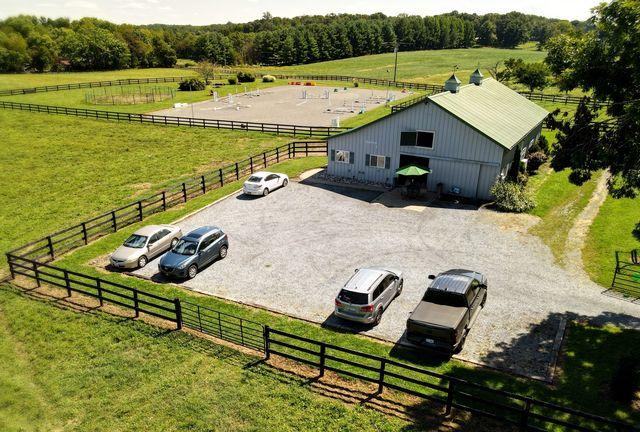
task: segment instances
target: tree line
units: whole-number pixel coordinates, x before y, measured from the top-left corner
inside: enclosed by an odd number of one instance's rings
[[[63,18],[53,19],[22,15],[0,21],[0,72],[78,70],[104,70],[143,67],[172,67],[178,58],[209,61],[219,65],[246,64],[281,65],[300,64],[388,52],[398,49],[405,51],[429,49],[464,48],[476,46],[513,47],[524,42],[533,41],[543,44],[550,38],[562,34],[577,34],[589,29],[586,23],[557,20],[518,13],[476,15],[454,12],[447,14],[427,17],[404,15],[389,17],[383,14],[361,15],[350,14],[280,18],[265,13],[261,19],[246,23],[203,26],[163,25],[136,26],[127,24],[119,25],[93,18],[85,18],[73,21]]]

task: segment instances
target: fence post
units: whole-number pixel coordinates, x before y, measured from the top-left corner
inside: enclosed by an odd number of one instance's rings
[[[241,345],[243,346],[245,345],[244,342],[243,323],[243,321],[241,318],[240,321],[240,327]]]
[[[203,174],[201,177],[202,189],[202,193],[205,194],[206,194],[206,184],[205,177]]]
[[[117,226],[115,210],[111,212],[112,220],[112,225],[115,233],[117,230]]]
[[[320,358],[320,366],[319,377],[323,377],[324,375],[325,370],[326,352],[326,344],[321,342],[320,347],[320,354],[319,352]]]
[[[449,380],[447,398],[446,402],[445,415],[447,416],[451,414],[453,400],[455,388],[455,385],[453,380]]]
[[[96,279],[96,283],[97,287],[98,297],[100,304],[101,308],[104,304],[104,301],[102,293],[101,281],[100,279]]]
[[[47,239],[49,251],[49,253],[52,259],[54,259],[55,258],[53,245],[52,241],[51,236],[48,236]]]
[[[270,334],[270,329],[268,325],[264,325],[264,342],[265,360],[269,360],[270,358],[270,340],[269,342]]]
[[[184,182],[183,181],[182,186],[183,199],[186,204],[187,201],[187,196],[186,187],[186,183]]]
[[[176,298],[175,297],[174,302],[176,317],[176,326],[177,330],[183,329],[182,328],[182,312],[180,300]]]
[[[276,148],[276,160],[278,164],[280,161],[279,152],[279,148],[280,147]]]
[[[224,179],[222,169],[219,169],[219,174],[220,186],[222,187],[224,184]]]
[[[286,144],[288,145],[288,159],[291,159],[291,143]]]
[[[218,324],[219,336],[221,340],[223,338],[222,335],[221,319],[221,315],[219,310],[217,313],[218,315]]]
[[[139,317],[139,308],[138,295],[138,291],[136,288],[133,292],[134,302],[134,306],[135,316],[136,318]]]
[[[72,296],[70,284],[69,275],[67,270],[64,270],[64,276],[65,284],[67,291],[67,296],[70,297]]]
[[[143,211],[142,202],[140,199],[137,204],[138,205],[138,209],[139,219],[141,222],[143,219]]]
[[[294,159],[296,158],[297,144],[299,143],[295,142],[297,143],[293,143],[293,157]]]
[[[531,401],[528,397],[525,401],[525,405],[523,410],[521,413],[519,428],[524,431],[528,430],[528,419],[531,408]]]
[[[308,155],[308,144],[310,143],[306,142],[305,143],[305,157],[309,156]]]
[[[166,203],[166,191],[162,191],[162,201],[163,211],[166,211],[167,206]]]
[[[250,156],[250,171],[253,175],[254,172],[253,163],[253,156]]]
[[[264,167],[267,167],[266,152],[263,152],[263,163]]]
[[[200,307],[201,306],[197,305],[197,310],[198,318],[199,328],[200,332],[203,332],[202,324],[201,319]]]
[[[235,164],[235,168],[236,180],[239,180],[239,167],[237,161]]]
[[[11,259],[11,255],[8,253],[6,253],[7,262],[9,265],[11,279],[15,279],[15,275],[13,265],[13,263]]]
[[[81,223],[82,229],[83,238],[85,245],[88,244],[88,235],[86,227],[86,223],[84,222]]]
[[[39,274],[38,270],[37,263],[36,261],[33,261],[33,268],[34,274],[36,281],[37,287],[39,287],[41,286]]]
[[[377,394],[381,394],[383,391],[385,375],[386,361],[385,359],[381,359],[380,370],[380,372],[378,380],[378,387]]]

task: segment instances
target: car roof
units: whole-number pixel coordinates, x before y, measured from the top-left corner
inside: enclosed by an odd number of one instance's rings
[[[461,269],[452,269],[439,274],[433,281],[429,287],[429,289],[433,289],[438,290],[460,294],[465,294],[474,279],[481,282],[484,280],[484,276],[480,273],[474,271]]]
[[[219,227],[213,226],[203,226],[191,231],[185,236],[183,237],[193,240],[198,240],[206,235],[214,232],[221,231]]]
[[[358,270],[349,280],[345,285],[344,289],[351,291],[364,293],[369,292],[372,287],[375,286],[377,281],[388,274],[388,272],[380,269],[366,268]]]
[[[147,225],[135,231],[134,234],[142,236],[150,236],[154,234],[160,230],[167,227],[165,227],[160,225]]]
[[[274,173],[266,171],[260,171],[253,173],[252,176],[266,177],[267,175],[274,174]]]

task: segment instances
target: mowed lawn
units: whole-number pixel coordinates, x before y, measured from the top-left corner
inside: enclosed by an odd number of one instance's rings
[[[0,142],[0,182],[3,186],[0,216],[0,251],[4,252],[11,248],[136,199],[159,189],[164,185],[219,167],[225,163],[242,159],[293,140],[291,137],[280,137],[264,134],[221,130],[171,127],[122,123],[16,111],[0,110],[0,126],[3,138]]]
[[[640,221],[640,197],[616,199],[609,196],[600,209],[590,229],[586,244],[583,250],[583,255],[585,262],[585,268],[593,280],[606,287],[610,286],[612,281],[615,267],[615,251],[629,252],[634,249],[640,249],[640,239],[633,235],[634,228]],[[624,257],[629,261],[629,254]]]
[[[0,90],[7,89],[36,87],[41,86],[84,82],[97,81],[106,81],[131,78],[174,77],[195,75],[194,70],[171,68],[149,68],[147,69],[127,69],[112,71],[80,72],[46,73],[26,73],[0,74]]]
[[[64,431],[293,431],[351,431],[374,430],[381,431],[418,430],[405,421],[357,405],[349,405],[313,392],[301,379],[256,362],[259,358],[199,339],[182,332],[169,332],[141,322],[111,316],[98,312],[84,313],[58,308],[51,304],[24,297],[5,284],[0,286],[0,397],[0,430],[7,432]]]
[[[457,65],[456,73],[463,82],[467,82],[470,74],[478,66],[484,71],[493,66],[499,61],[503,61],[511,57],[520,58],[528,62],[539,62],[545,58],[546,52],[537,50],[530,44],[522,48],[512,49],[484,48],[431,50],[404,52],[398,52],[397,79],[421,82],[440,83],[448,78]],[[280,67],[262,67],[258,69],[274,73],[291,74],[334,74],[385,79],[392,79],[395,57],[393,53],[386,53],[310,64]]]

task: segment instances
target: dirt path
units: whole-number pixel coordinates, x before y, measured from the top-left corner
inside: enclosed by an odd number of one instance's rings
[[[591,224],[597,215],[608,194],[607,183],[609,176],[608,172],[604,172],[598,180],[593,193],[587,205],[576,218],[568,234],[564,250],[563,265],[568,272],[575,276],[589,280],[589,276],[584,269],[582,257],[582,253]]]

